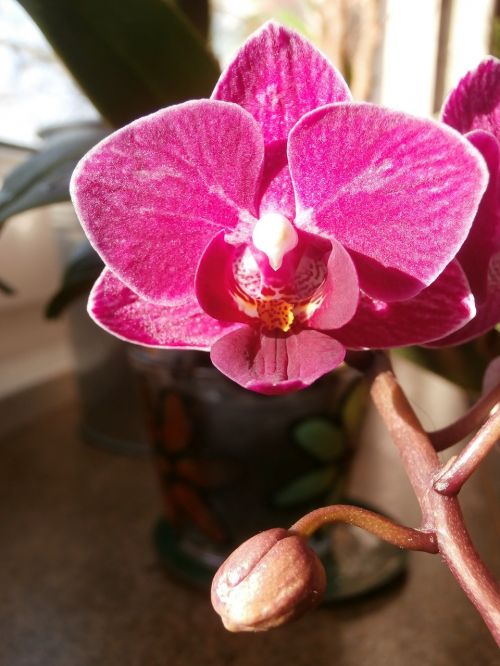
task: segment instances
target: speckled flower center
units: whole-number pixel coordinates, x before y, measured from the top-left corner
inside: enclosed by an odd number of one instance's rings
[[[235,288],[232,295],[240,310],[249,316],[260,319],[263,328],[270,331],[277,330],[288,332],[295,321],[302,322],[311,317],[323,300],[322,286],[326,280],[327,268],[325,259],[307,251],[303,252],[292,278],[287,284],[279,284],[279,280],[274,281],[272,285],[266,283],[251,248],[243,245],[237,252],[233,261],[233,274],[235,282]]]

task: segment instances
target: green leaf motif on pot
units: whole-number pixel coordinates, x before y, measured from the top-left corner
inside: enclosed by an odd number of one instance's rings
[[[316,470],[302,476],[288,485],[276,493],[275,498],[275,504],[282,508],[294,506],[299,504],[316,498],[327,492],[331,487],[337,474],[337,469],[333,466],[326,467],[328,468]]]
[[[324,417],[317,417],[304,420],[299,423],[293,430],[293,438],[300,446],[317,460],[323,462],[331,462],[339,458],[344,454],[346,447],[345,436],[340,428]]]

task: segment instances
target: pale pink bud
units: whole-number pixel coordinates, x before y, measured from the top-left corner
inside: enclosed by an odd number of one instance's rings
[[[214,577],[211,596],[213,607],[221,617],[224,625],[229,631],[261,631],[276,627],[293,620],[320,603],[325,592],[326,578],[323,566],[316,554],[302,537],[281,528],[274,528],[256,535],[237,548],[221,566]]]

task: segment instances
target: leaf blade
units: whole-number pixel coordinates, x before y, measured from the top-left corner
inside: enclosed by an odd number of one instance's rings
[[[208,97],[219,75],[218,65],[197,32],[175,6],[162,0],[123,0],[111,3],[98,0],[54,0],[43,2],[36,0],[19,0],[22,6],[28,11],[85,92],[101,113],[115,126],[121,126],[139,117],[165,106],[198,97]]]

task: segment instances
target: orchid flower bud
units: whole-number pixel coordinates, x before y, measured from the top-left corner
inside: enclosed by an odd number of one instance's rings
[[[316,554],[302,537],[282,528],[274,528],[256,535],[237,548],[221,566],[214,577],[211,596],[214,609],[221,616],[224,626],[231,631],[262,631],[282,625],[298,617],[321,602],[326,588],[326,575],[322,564]]]

